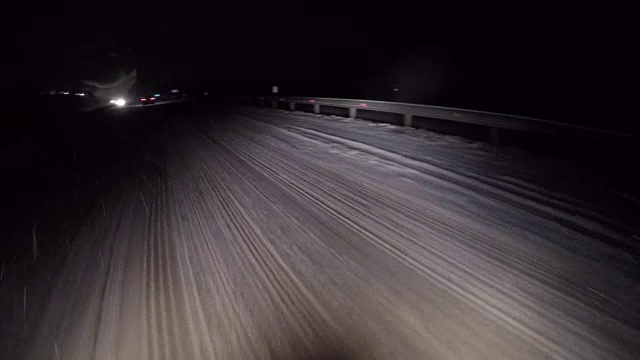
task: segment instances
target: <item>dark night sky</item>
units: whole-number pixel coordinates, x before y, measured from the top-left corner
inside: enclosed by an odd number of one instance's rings
[[[314,5],[288,4],[278,6],[243,3],[213,12],[186,6],[136,4],[114,11],[96,11],[87,3],[83,5],[49,5],[33,11],[24,9],[3,25],[12,36],[4,60],[5,88],[32,89],[56,86],[71,86],[84,78],[107,82],[123,71],[138,68],[139,82],[149,87],[164,86],[198,87],[228,93],[268,93],[271,84],[278,84],[285,95],[304,95],[384,99],[512,113],[614,128],[632,128],[621,105],[633,102],[626,85],[633,84],[631,26],[623,11],[581,7],[549,8],[520,6],[516,9],[461,6],[457,8],[428,7],[420,9],[400,6],[375,9],[366,4],[335,7],[328,3]]]

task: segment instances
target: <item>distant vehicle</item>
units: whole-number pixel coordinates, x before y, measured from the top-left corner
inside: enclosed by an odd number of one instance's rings
[[[142,105],[153,104],[156,102],[156,98],[153,96],[149,96],[145,97],[142,97],[140,100]]]
[[[124,99],[120,98],[117,99],[114,99],[110,100],[110,104],[113,104],[119,107],[125,106],[126,102]]]

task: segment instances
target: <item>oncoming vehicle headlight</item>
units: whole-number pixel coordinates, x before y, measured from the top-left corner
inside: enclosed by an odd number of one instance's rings
[[[126,102],[124,99],[120,98],[114,101],[115,105],[119,106],[123,106],[127,103]]]

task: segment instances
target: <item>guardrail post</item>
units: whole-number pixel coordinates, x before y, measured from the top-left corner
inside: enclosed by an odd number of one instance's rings
[[[349,107],[349,118],[356,118],[357,110],[357,108],[355,107]]]
[[[291,101],[290,103],[289,101],[289,110],[291,111],[295,111],[295,102]]]
[[[404,114],[403,117],[403,123],[405,127],[411,127],[412,125],[412,114]]]
[[[498,145],[498,128],[494,127],[491,127],[490,130],[490,139],[492,144],[497,145]]]
[[[313,110],[315,114],[320,114],[320,105],[316,103],[314,104],[313,105]]]

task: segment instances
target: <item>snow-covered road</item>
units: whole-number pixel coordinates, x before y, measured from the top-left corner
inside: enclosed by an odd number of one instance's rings
[[[635,223],[621,215],[637,204],[631,199],[613,201],[590,190],[570,167],[511,150],[422,131],[352,120],[242,108],[171,122],[142,144],[141,158],[130,160],[148,170],[120,168],[122,184],[107,191],[80,230],[23,347],[27,359],[325,359],[637,359],[640,353],[640,287]],[[138,187],[129,178],[145,176]]]

